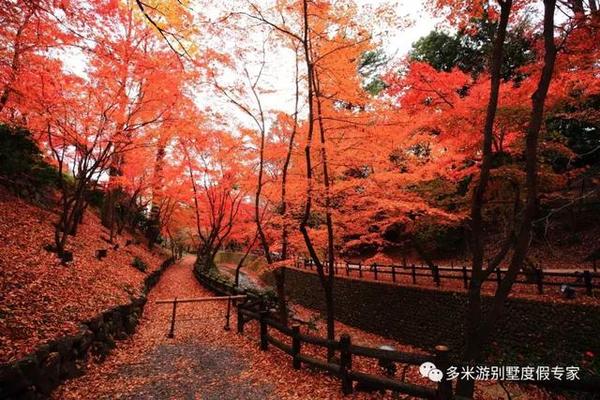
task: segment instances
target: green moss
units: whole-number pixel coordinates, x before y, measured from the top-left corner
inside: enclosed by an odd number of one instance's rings
[[[146,272],[148,268],[148,265],[140,258],[136,256],[133,260],[131,265],[137,269],[142,272]]]

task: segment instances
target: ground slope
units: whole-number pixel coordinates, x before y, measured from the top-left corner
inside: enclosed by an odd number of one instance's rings
[[[0,188],[0,363],[13,361],[31,352],[41,344],[61,336],[76,332],[79,323],[93,317],[108,308],[127,303],[132,295],[139,296],[145,275],[157,268],[166,257],[162,254],[149,252],[141,245],[124,245],[129,236],[119,237],[119,250],[114,250],[104,239],[108,235],[93,212],[87,211],[83,223],[75,237],[70,237],[68,249],[73,251],[74,261],[65,266],[60,264],[55,255],[43,249],[44,245],[53,243],[53,224],[58,216],[51,210],[45,210],[19,199]],[[145,274],[130,266],[134,257],[139,257],[149,265]],[[95,249],[108,249],[108,257],[100,261],[95,258]]]

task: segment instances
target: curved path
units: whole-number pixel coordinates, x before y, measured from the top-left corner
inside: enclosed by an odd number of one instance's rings
[[[210,296],[214,295],[199,285],[192,274],[193,257],[188,257],[167,270],[156,287],[151,291],[137,332],[129,339],[120,342],[103,363],[90,363],[86,374],[79,378],[66,382],[53,393],[53,399],[287,399],[310,398],[342,398],[338,382],[327,376],[306,370],[292,371],[290,360],[274,349],[267,352],[259,352],[256,330],[252,323],[248,325],[244,337],[235,333],[235,315],[231,321],[232,331],[223,331],[226,302],[187,303],[178,305],[175,338],[170,340],[166,336],[169,328],[171,305],[155,305],[156,299]]]

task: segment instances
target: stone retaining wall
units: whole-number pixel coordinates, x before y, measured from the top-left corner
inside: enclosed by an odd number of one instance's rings
[[[409,344],[428,349],[439,343],[447,344],[456,357],[463,346],[462,332],[467,299],[465,293],[355,280],[338,277],[335,282],[334,290],[336,319],[346,324]],[[584,352],[600,353],[600,306],[571,303],[553,303],[513,298],[508,301],[506,314],[498,324],[501,329],[495,338],[491,360],[505,364],[522,365],[529,363],[536,365],[578,365],[583,367]],[[291,301],[324,312],[324,295],[317,275],[292,269],[286,269],[286,290]],[[490,304],[490,297],[484,297],[484,304]]]

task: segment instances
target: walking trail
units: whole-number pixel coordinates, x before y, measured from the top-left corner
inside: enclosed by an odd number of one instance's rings
[[[275,349],[263,353],[258,349],[257,330],[254,323],[248,324],[244,334],[236,334],[235,312],[231,317],[231,331],[224,331],[226,302],[187,303],[178,305],[175,338],[167,338],[172,309],[171,305],[155,304],[156,300],[161,299],[215,296],[199,284],[192,274],[193,258],[187,257],[167,270],[156,287],[151,291],[136,333],[127,340],[120,341],[103,363],[90,363],[84,376],[64,383],[53,394],[52,399],[300,399],[325,399],[342,398],[338,382],[329,376],[306,369],[295,371],[291,368],[291,360]]]

